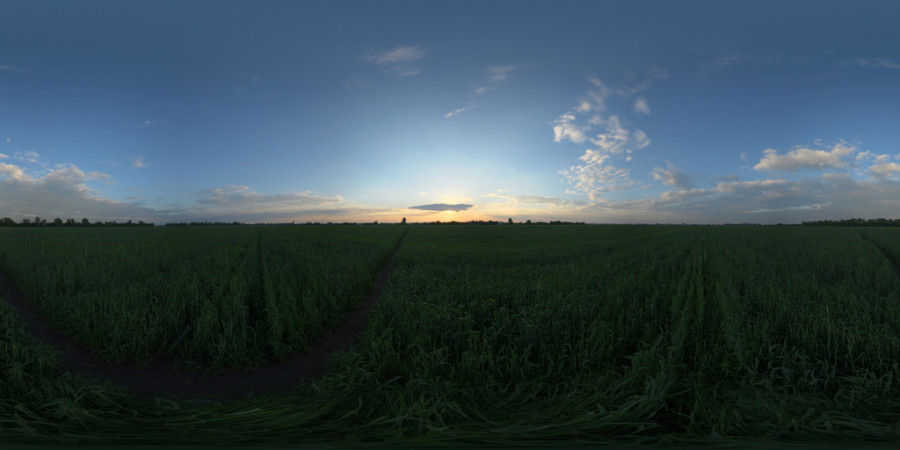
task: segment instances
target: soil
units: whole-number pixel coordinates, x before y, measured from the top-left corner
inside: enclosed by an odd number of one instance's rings
[[[346,350],[356,345],[367,323],[368,316],[379,297],[392,269],[394,259],[402,243],[401,237],[388,261],[382,268],[365,300],[347,315],[343,323],[331,333],[310,344],[308,351],[295,353],[262,367],[251,370],[234,370],[213,374],[195,370],[175,369],[172,362],[159,361],[142,367],[132,364],[111,365],[96,356],[87,348],[71,341],[55,329],[24,297],[4,274],[0,271],[0,290],[25,323],[28,332],[60,352],[61,368],[86,377],[102,379],[123,387],[139,395],[189,399],[231,400],[265,393],[288,392],[299,383],[320,377],[329,369],[328,359],[337,352]]]

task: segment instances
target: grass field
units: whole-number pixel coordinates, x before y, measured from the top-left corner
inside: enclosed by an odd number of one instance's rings
[[[331,371],[319,380],[298,385],[290,396],[263,395],[230,402],[136,397],[115,386],[73,376],[60,369],[55,352],[31,338],[6,302],[0,302],[0,441],[51,443],[297,443],[397,441],[412,445],[443,444],[528,445],[595,442],[645,442],[898,441],[900,431],[900,277],[885,255],[900,255],[900,230],[820,227],[687,226],[516,226],[410,226],[109,230],[0,230],[0,268],[62,328],[73,333],[89,326],[67,324],[83,316],[96,321],[97,341],[77,335],[112,360],[144,360],[157,354],[132,349],[158,348],[211,368],[253,364],[259,355],[274,356],[334,322],[367,291],[375,275],[407,228],[390,277],[358,346],[333,358]],[[158,304],[140,315],[172,315],[175,324],[148,345],[153,329],[122,339],[137,342],[122,350],[106,343],[136,327],[126,320],[124,331],[112,331],[123,313]],[[257,311],[255,319],[224,326],[223,310],[245,311],[268,300],[282,311],[338,302],[335,312],[276,321]],[[195,330],[209,320],[203,340],[249,351],[234,361],[217,356],[215,345],[199,351],[185,345],[184,328]]]

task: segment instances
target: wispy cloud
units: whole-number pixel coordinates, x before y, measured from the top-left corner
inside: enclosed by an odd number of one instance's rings
[[[641,114],[645,115],[649,115],[651,112],[648,102],[645,98],[641,97],[636,100],[634,104],[634,111]]]
[[[518,204],[531,205],[543,204],[561,206],[568,205],[570,202],[564,199],[560,199],[559,197],[551,196],[523,195],[508,195],[500,193],[491,193],[483,195],[483,197],[504,199],[512,201]]]
[[[467,204],[451,204],[440,203],[436,204],[432,204],[415,206],[410,206],[409,209],[413,209],[431,211],[453,211],[457,212],[467,210],[473,207],[475,205]]]
[[[692,189],[696,185],[692,179],[692,177],[670,162],[667,161],[667,168],[655,167],[652,173],[652,175],[655,179],[673,187],[684,190]]]
[[[492,66],[487,69],[492,81],[502,81],[506,79],[512,71],[513,71],[518,67],[514,66]]]
[[[29,69],[19,66],[13,63],[4,64],[0,65],[0,71],[10,71],[19,73],[27,75],[31,73]]]
[[[5,159],[9,158],[9,156],[4,154],[0,153],[0,159]]]
[[[130,166],[133,168],[144,168],[148,167],[148,164],[144,162],[144,157],[142,156],[129,160],[131,161]]]
[[[851,60],[843,61],[841,65],[848,66],[856,66],[865,68],[884,69],[893,69],[895,70],[900,69],[900,63],[881,57],[877,58],[858,58]]]
[[[46,162],[41,158],[40,154],[34,151],[18,151],[13,155],[13,159],[26,163],[33,164],[46,165]]]
[[[363,55],[362,59],[367,62],[385,67],[394,75],[404,77],[416,75],[420,73],[419,69],[412,64],[425,56],[427,52],[421,46],[401,45],[392,49],[384,51]]]
[[[225,212],[246,213],[300,211],[306,208],[337,204],[345,200],[340,196],[329,197],[319,195],[312,191],[271,194],[261,194],[247,186],[239,185],[229,185],[213,189],[196,192],[190,195],[197,198],[197,205],[205,209],[214,210],[219,213]]]
[[[460,108],[453,111],[446,113],[444,117],[447,118],[449,118],[459,114],[463,112],[467,108]]]
[[[417,60],[425,56],[426,52],[421,47],[406,45],[402,45],[392,49],[364,56],[367,61],[377,64],[385,65],[410,62]]]
[[[5,141],[8,145],[9,144],[12,142],[12,139],[10,138],[6,138]]]
[[[831,150],[821,150],[802,147],[796,148],[784,154],[780,154],[774,149],[765,149],[763,158],[753,168],[759,171],[797,171],[806,169],[817,170],[832,168],[843,168],[846,164],[844,158],[854,155],[857,151],[856,147],[851,146],[843,142],[834,145]]]

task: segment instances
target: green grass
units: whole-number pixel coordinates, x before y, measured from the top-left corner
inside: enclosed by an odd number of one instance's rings
[[[365,295],[402,234],[401,227],[286,227],[243,227],[104,229],[3,229],[0,233],[0,267],[58,328],[95,350],[109,362],[134,361],[143,364],[167,355],[191,366],[212,370],[231,367],[249,367],[306,347],[311,340],[336,325]]]
[[[225,403],[134,398],[113,387],[60,372],[53,353],[30,339],[5,305],[0,306],[3,333],[0,338],[0,440],[42,442],[140,443],[144,442],[274,444],[398,442],[410,445],[466,444],[515,445],[663,442],[898,441],[900,434],[900,280],[879,248],[862,238],[859,229],[799,227],[535,226],[505,227],[410,227],[392,274],[358,347],[333,358],[332,371],[315,383],[298,385],[294,395],[258,397]],[[878,238],[896,243],[900,231],[884,230]]]

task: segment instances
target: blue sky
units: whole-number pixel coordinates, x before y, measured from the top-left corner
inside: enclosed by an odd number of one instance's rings
[[[806,220],[900,216],[900,12],[900,2],[758,1],[747,2],[655,1],[435,1],[71,2],[0,2],[0,216],[167,222],[197,220],[261,222],[491,220],[575,220],[596,223],[794,223]]]

